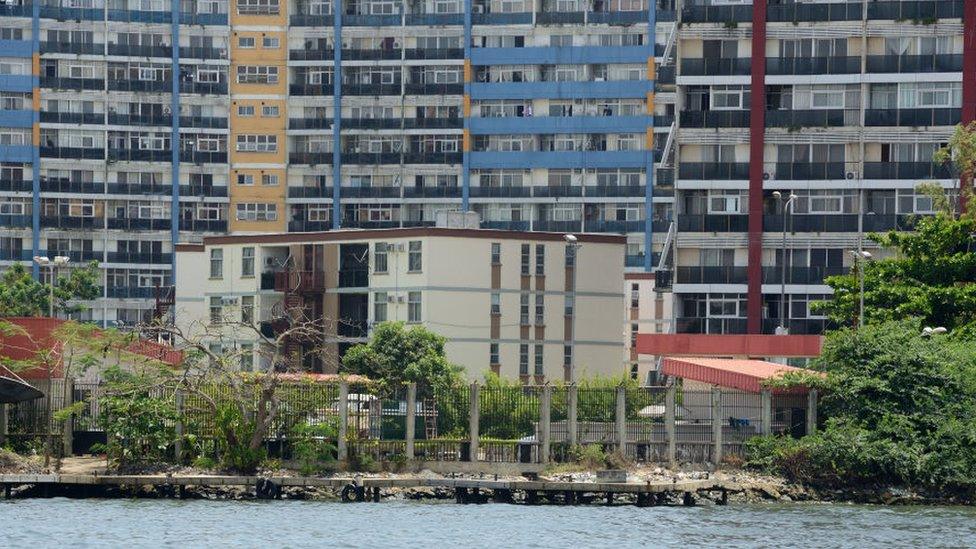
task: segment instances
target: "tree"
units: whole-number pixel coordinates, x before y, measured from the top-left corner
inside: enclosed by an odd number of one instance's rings
[[[0,317],[39,316],[48,314],[51,291],[51,285],[42,283],[34,279],[25,264],[15,263],[0,276]],[[83,267],[71,269],[68,276],[59,277],[54,289],[54,311],[73,312],[80,310],[83,306],[72,302],[95,299],[101,294],[97,262],[92,262]]]
[[[976,122],[971,122],[966,125],[957,125],[953,135],[946,146],[937,151],[934,156],[934,161],[941,164],[951,164],[959,175],[959,187],[960,195],[958,212],[966,213],[968,209],[967,205],[973,197],[973,177],[976,172]]]
[[[895,252],[893,256],[871,262],[860,262],[864,272],[865,323],[918,317],[928,326],[942,326],[951,330],[962,328],[976,334],[976,229],[976,219],[971,212],[955,218],[949,211],[941,210],[936,215],[918,219],[913,232],[894,232],[868,235],[870,239]],[[849,274],[826,278],[826,283],[834,289],[833,299],[816,305],[838,326],[853,326],[857,324],[860,290],[858,273],[854,270]],[[936,203],[946,205],[945,196],[936,194]]]
[[[404,322],[385,322],[376,326],[368,343],[356,345],[348,350],[342,359],[341,372],[362,375],[390,387],[409,382],[416,382],[437,391],[457,384],[461,381],[463,368],[449,361],[445,354],[445,338],[421,326],[406,328]]]

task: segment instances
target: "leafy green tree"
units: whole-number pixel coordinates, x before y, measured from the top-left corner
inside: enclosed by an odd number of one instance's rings
[[[368,343],[354,346],[347,351],[342,360],[341,371],[345,373],[363,375],[382,384],[388,388],[412,382],[435,391],[461,383],[463,368],[449,361],[445,353],[445,338],[421,326],[407,328],[403,322],[385,322],[376,326]]]
[[[16,263],[4,272],[0,278],[0,317],[31,316],[48,315],[51,290],[51,286],[33,279],[29,270],[24,264]],[[54,289],[54,311],[73,312],[80,310],[83,306],[72,301],[91,300],[101,295],[97,262],[92,262],[84,267],[72,269],[68,275],[59,277]]]

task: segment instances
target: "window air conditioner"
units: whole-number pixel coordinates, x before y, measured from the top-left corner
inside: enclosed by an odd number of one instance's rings
[[[858,176],[857,172],[847,172],[846,175],[846,179],[851,180],[857,179],[859,177]]]

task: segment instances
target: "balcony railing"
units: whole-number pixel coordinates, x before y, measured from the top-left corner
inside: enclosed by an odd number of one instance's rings
[[[341,89],[343,95],[365,96],[401,95],[401,83],[385,84],[355,84],[343,83]]]
[[[227,93],[228,87],[226,82],[180,82],[179,87],[180,93],[189,94],[214,95],[223,95]]]
[[[745,334],[747,330],[747,320],[744,318],[713,318],[691,317],[680,317],[676,319],[675,329],[676,333],[709,334]]]
[[[880,1],[868,3],[867,19],[872,20],[879,19],[900,21],[905,20],[913,21],[918,20],[956,18],[963,18],[963,0],[922,0],[914,1],[906,0],[904,1]]]
[[[861,72],[861,59],[857,56],[842,56],[838,57],[812,57],[790,58],[766,58],[767,75],[804,75],[827,74],[857,74]]]
[[[405,23],[408,25],[464,25],[464,13],[444,13],[440,14],[424,13],[408,13],[405,17]]]
[[[531,224],[527,221],[499,220],[485,220],[481,222],[481,228],[490,229],[506,230],[523,231],[527,231]]]
[[[149,46],[145,45],[133,45],[108,43],[108,55],[136,57],[147,57],[172,58],[172,47],[168,45]]]
[[[223,48],[203,47],[191,47],[181,46],[179,49],[181,59],[203,59],[214,60],[227,59],[227,50]]]
[[[274,273],[274,287],[275,291],[283,292],[306,293],[316,293],[324,291],[326,286],[325,279],[325,272],[321,271],[279,271]]]
[[[541,185],[541,186],[532,186],[533,196],[538,197],[579,197],[583,196],[583,185]]]
[[[131,218],[108,218],[108,229],[136,230],[169,230],[171,227],[171,219],[153,219]]]
[[[609,220],[602,219],[598,220],[586,220],[584,224],[584,232],[632,233],[635,232],[643,232],[645,228],[645,220]],[[661,225],[658,223],[657,229],[661,230]],[[652,227],[656,223],[652,221]]]
[[[681,162],[678,169],[680,179],[709,180],[749,180],[749,163],[717,162]]]
[[[646,185],[597,185],[595,186],[587,186],[583,187],[585,196],[590,197],[641,197],[645,196],[646,189]]]
[[[359,49],[349,49],[343,48],[341,52],[342,61],[375,60],[398,60],[402,58],[402,50],[398,48]]]
[[[786,270],[786,284],[804,284],[817,285],[822,284],[826,277],[846,274],[850,268],[839,266],[834,267],[820,266],[808,266],[798,267],[788,266]],[[781,284],[783,280],[783,266],[763,266],[762,271],[763,283],[768,284]]]
[[[405,50],[405,59],[416,60],[453,59],[463,59],[465,51],[461,48],[409,48]]]
[[[463,119],[459,117],[449,118],[402,118],[404,129],[459,129],[463,127]]]
[[[333,190],[332,187],[288,187],[288,198],[331,198],[333,194]]]
[[[104,44],[69,42],[54,42],[42,41],[39,45],[41,54],[50,53],[66,53],[88,55],[104,55]]]
[[[393,152],[370,153],[356,152],[343,152],[341,155],[341,162],[344,164],[362,164],[366,165],[377,164],[399,164],[401,160],[401,154]]]
[[[40,87],[48,89],[71,90],[104,90],[106,81],[102,78],[78,78],[58,77],[42,76],[39,80]]]
[[[796,22],[847,21],[861,21],[863,12],[861,3],[842,2],[838,3],[805,3],[787,3],[779,5],[768,5],[767,10],[767,17],[769,22]]]
[[[14,227],[19,228],[30,227],[32,224],[32,215],[20,215],[0,214],[0,226],[7,227]]]
[[[123,113],[116,113],[110,112],[108,115],[108,124],[113,125],[151,126],[172,126],[172,116],[163,114],[155,115],[131,114]]]
[[[679,284],[745,284],[747,280],[747,267],[743,266],[679,266],[676,270],[677,279],[674,281]]]
[[[342,197],[355,198],[400,198],[400,187],[389,186],[385,187],[380,186],[374,187],[356,187],[344,186],[340,188],[340,194]]]
[[[289,50],[289,59],[299,61],[328,60],[334,59],[334,49],[303,49],[301,50]],[[345,55],[343,53],[343,59],[345,59]]]
[[[910,73],[943,72],[962,72],[963,54],[936,54],[934,55],[872,55],[867,57],[867,73]]]
[[[331,221],[320,221],[298,220],[293,220],[288,223],[288,232],[311,232],[326,231],[331,229],[332,225]]]
[[[228,197],[228,189],[226,185],[218,185],[199,184],[195,185],[180,185],[180,196],[213,197]]]
[[[329,83],[319,84],[311,84],[301,83],[291,84],[289,87],[290,94],[294,96],[329,96],[333,95],[333,85],[330,81]]]
[[[100,194],[104,192],[105,188],[103,182],[72,181],[65,178],[50,178],[41,176],[39,184],[42,192],[76,193],[93,194]]]
[[[648,18],[646,12],[642,10],[640,11],[607,11],[603,12],[599,11],[589,12],[586,15],[588,23],[595,24],[611,24],[622,25],[646,22]],[[667,20],[666,18],[661,18],[662,13],[658,10],[657,17],[658,22],[663,22]],[[670,14],[673,22],[674,13]]]
[[[333,158],[333,154],[330,150],[326,152],[293,152],[289,153],[289,162],[292,164],[305,164],[309,165],[324,164],[332,164]]]
[[[932,162],[864,162],[863,169],[863,179],[948,179],[955,178],[951,168],[946,165],[936,164]]]
[[[799,233],[806,232],[858,232],[858,214],[795,214],[786,216],[787,231]],[[763,230],[769,232],[781,232],[783,228],[783,215],[768,214],[763,216]]]
[[[469,188],[470,197],[479,198],[510,198],[527,197],[531,196],[531,187],[525,186],[473,186]]]
[[[407,164],[460,164],[463,160],[463,154],[459,152],[409,152],[404,155],[403,161]]]
[[[76,217],[64,215],[58,216],[41,216],[40,221],[41,228],[79,229],[92,229],[104,227],[104,220],[100,217]]]
[[[101,125],[105,123],[105,113],[97,113],[93,112],[89,113],[60,112],[40,111],[40,122],[45,123],[74,124]]]
[[[751,69],[751,58],[686,58],[681,60],[681,76],[727,76],[738,75],[743,76],[750,75]]]
[[[961,120],[961,112],[959,108],[921,108],[919,109],[866,109],[865,114],[865,126],[896,126],[900,127],[953,126],[959,124]]]
[[[166,93],[172,91],[172,82],[168,80],[124,80],[108,79],[107,84],[108,90],[113,91],[144,92],[151,92]]]
[[[585,13],[581,11],[577,12],[568,12],[545,11],[536,13],[536,24],[582,24],[585,20]]]
[[[744,23],[752,21],[752,5],[698,5],[696,6],[685,6],[681,11],[681,21],[684,23]]]
[[[677,227],[679,232],[744,232],[748,231],[748,216],[744,214],[678,214],[677,219],[678,223]]]
[[[79,159],[91,159],[100,160],[105,158],[105,150],[101,148],[62,147],[57,146],[40,146],[40,156],[46,158]]]
[[[111,194],[138,195],[170,195],[172,192],[172,187],[168,185],[134,184],[129,184],[109,183],[106,187],[106,193]]]
[[[572,220],[568,221],[560,220],[549,220],[542,219],[533,221],[532,225],[533,231],[560,232],[571,232],[580,231],[582,227],[582,220]]]
[[[368,287],[369,283],[369,274],[367,269],[344,269],[339,271],[338,275],[338,285],[340,288],[361,287]]]
[[[0,191],[11,192],[32,192],[33,188],[33,183],[31,180],[17,179],[0,179]]]
[[[226,117],[204,116],[179,116],[180,127],[187,128],[223,129],[228,128],[228,120]]]
[[[169,162],[172,158],[172,152],[169,150],[151,150],[129,149],[109,149],[108,154],[108,159],[114,161],[129,161],[162,162]]]
[[[771,166],[767,166],[765,170],[766,174],[774,174],[775,179],[782,180],[838,180],[847,178],[847,174],[856,172],[857,164],[847,164],[843,162],[817,162],[811,163],[789,162],[779,162]]]
[[[405,86],[405,93],[417,95],[462,95],[464,90],[464,85],[460,83],[452,84],[420,83],[407,83]]]
[[[228,224],[226,220],[211,219],[179,219],[179,229],[182,231],[209,232],[226,232]]]
[[[292,130],[319,129],[330,129],[332,126],[332,120],[328,118],[290,118],[288,128]]]
[[[340,120],[342,129],[399,129],[401,126],[401,119],[397,118],[344,118]]]
[[[290,25],[297,27],[326,27],[331,28],[334,23],[334,19],[333,15],[294,14],[290,16]]]
[[[787,128],[806,127],[832,127],[855,126],[860,125],[860,112],[856,109],[823,109],[812,109],[810,110],[770,110],[765,112],[766,127],[783,127]]]
[[[689,128],[747,128],[750,124],[750,111],[746,110],[712,110],[708,111],[684,111],[680,112],[680,122],[682,127]]]
[[[185,162],[202,163],[211,163],[222,164],[227,162],[227,153],[220,151],[215,152],[207,151],[192,151],[182,150],[180,153],[180,159]]]
[[[457,186],[419,186],[415,187],[404,187],[404,198],[456,198],[460,197],[462,193],[462,189]]]
[[[472,23],[475,25],[501,25],[528,24],[532,24],[533,14],[530,12],[520,12],[516,13],[479,13],[472,14]]]
[[[821,335],[834,326],[828,319],[788,319],[783,323],[785,327],[791,335]],[[765,318],[762,324],[763,334],[775,334],[780,325],[779,318]],[[773,314],[778,316],[778,312]]]
[[[112,263],[150,264],[172,264],[172,253],[149,253],[127,252],[119,252],[108,252],[106,256],[106,261]]]

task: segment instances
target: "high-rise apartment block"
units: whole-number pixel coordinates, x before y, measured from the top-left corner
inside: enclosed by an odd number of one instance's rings
[[[144,320],[153,308],[154,287],[173,284],[173,245],[210,235],[431,226],[440,211],[475,211],[485,228],[566,232],[606,232],[627,234],[627,270],[653,272],[658,291],[674,292],[666,330],[689,333],[819,333],[826,325],[808,306],[830,294],[823,277],[848,270],[864,232],[911,228],[912,215],[931,213],[931,200],[915,190],[919,182],[933,181],[954,190],[956,176],[930,158],[959,122],[973,120],[976,107],[976,0],[910,1],[534,0],[0,0],[0,263],[57,254],[100,261],[106,291],[88,314],[93,321],[116,325]]]

